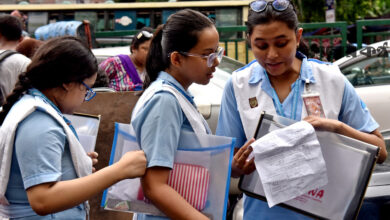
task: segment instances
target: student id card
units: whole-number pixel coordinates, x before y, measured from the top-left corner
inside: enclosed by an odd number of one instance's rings
[[[309,87],[309,84],[308,79],[305,84],[305,89],[303,95],[302,94],[303,101],[305,105],[308,116],[315,116],[325,118],[325,115],[320,98],[320,94],[317,92],[312,92]]]

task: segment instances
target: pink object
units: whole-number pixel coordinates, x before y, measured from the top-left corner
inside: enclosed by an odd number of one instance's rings
[[[207,169],[201,166],[188,164],[175,163],[173,169],[170,173],[168,181],[168,185],[172,187],[176,191],[190,204],[196,209],[200,211],[203,210],[206,204],[208,191],[209,179],[210,178],[209,173]],[[143,192],[141,187],[138,193],[137,199],[150,203],[149,200],[144,197]]]
[[[203,210],[206,204],[207,198],[209,179],[209,173],[207,169],[201,166],[195,165],[175,163],[173,169],[170,174],[168,181],[168,185],[170,185],[176,191],[189,203],[195,208],[200,211]]]

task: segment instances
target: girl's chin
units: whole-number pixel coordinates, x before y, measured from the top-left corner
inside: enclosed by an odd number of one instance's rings
[[[266,64],[266,68],[268,72],[275,73],[280,73],[282,69],[283,65],[282,63],[277,63],[279,64]]]
[[[268,76],[269,75],[275,77],[282,76],[283,74],[283,72],[281,71],[276,71],[267,69]]]

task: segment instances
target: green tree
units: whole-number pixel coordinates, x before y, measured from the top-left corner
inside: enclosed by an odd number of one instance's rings
[[[371,7],[368,10],[366,14],[366,17],[375,17],[387,15],[390,13],[390,0],[373,0],[372,3]]]
[[[372,1],[370,0],[339,0],[337,1],[336,12],[336,19],[340,21],[347,21],[348,23],[352,23],[359,19],[363,19],[368,13],[369,10],[372,5]]]
[[[353,23],[357,20],[362,19],[369,17],[374,18],[383,16],[390,13],[390,0],[336,0],[336,21],[346,21],[349,23]],[[317,0],[294,0],[295,5],[298,7],[300,12],[299,16],[301,22],[321,22],[325,21],[325,0],[315,1]]]
[[[304,23],[315,22],[324,22],[325,20],[325,0],[293,0],[294,4],[298,10],[297,11],[299,18],[300,22]]]

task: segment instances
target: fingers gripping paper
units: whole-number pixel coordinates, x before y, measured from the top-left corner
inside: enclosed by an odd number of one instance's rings
[[[210,135],[201,135],[190,132],[186,132],[182,131],[180,135],[179,147],[175,155],[175,159],[174,166],[169,176],[168,184],[180,194],[190,204],[195,208],[213,219],[225,219],[230,177],[231,162],[233,154],[234,139],[225,137],[221,137]],[[103,196],[102,205],[105,209],[128,212],[143,213],[160,216],[165,215],[153,205],[143,194],[139,178],[124,180],[114,185],[106,190]],[[122,155],[129,151],[138,150],[139,147],[134,136],[130,130],[130,125],[116,123],[116,128],[111,156],[110,160],[110,164],[118,161]]]

